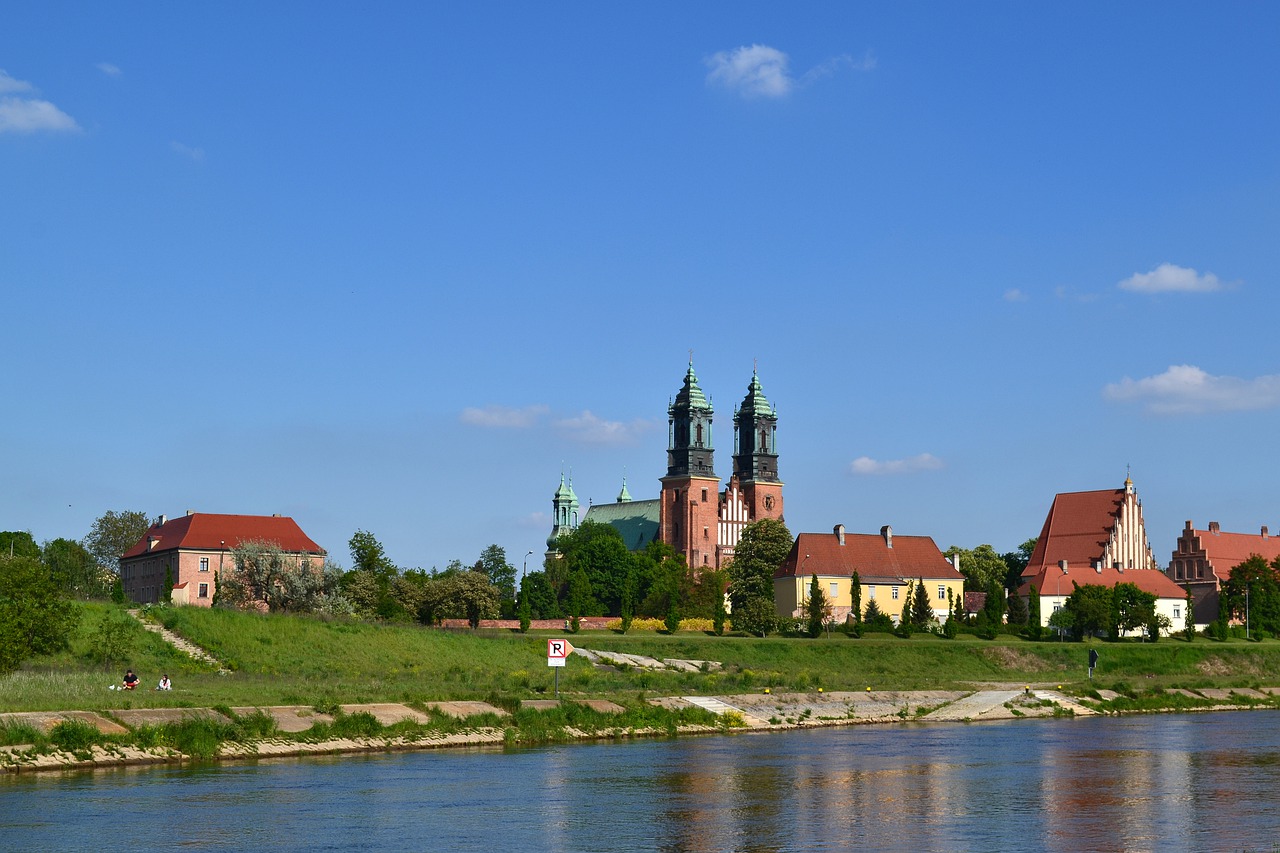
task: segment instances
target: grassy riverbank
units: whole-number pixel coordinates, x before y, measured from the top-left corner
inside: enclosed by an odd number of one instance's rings
[[[137,625],[132,633],[128,658],[106,664],[92,663],[96,626],[108,612],[107,605],[85,605],[85,616],[69,651],[33,661],[21,671],[0,679],[0,711],[107,710],[118,708],[301,705],[482,699],[502,707],[516,707],[522,698],[544,698],[552,692],[554,671],[546,666],[546,638],[563,634],[478,633],[192,608],[155,609],[152,616],[217,656],[233,673],[221,676],[213,666],[195,663]],[[1086,646],[1078,643],[1029,642],[1010,636],[987,642],[965,634],[953,641],[920,634],[909,639],[873,635],[857,640],[838,634],[816,639],[724,637],[694,634],[583,632],[571,638],[575,646],[651,656],[720,662],[721,671],[688,673],[597,668],[575,655],[560,674],[561,694],[629,701],[657,695],[720,695],[763,691],[968,689],[985,682],[1054,683],[1082,696],[1092,689],[1112,689],[1136,702],[1172,688],[1241,688],[1280,683],[1280,642],[1162,640],[1158,643],[1098,643],[1101,659],[1094,683],[1085,681]],[[148,688],[166,671],[175,680],[173,692],[107,690],[127,665],[137,670]]]

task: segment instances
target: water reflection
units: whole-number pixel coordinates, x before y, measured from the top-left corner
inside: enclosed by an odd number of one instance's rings
[[[1239,712],[1193,716],[1011,722],[1006,724],[882,726],[510,751],[437,752],[192,767],[0,777],[0,850],[93,850],[128,826],[128,849],[430,850],[613,851],[773,851],[878,850],[1154,851],[1271,849],[1280,826],[1275,793],[1280,788],[1280,712]]]

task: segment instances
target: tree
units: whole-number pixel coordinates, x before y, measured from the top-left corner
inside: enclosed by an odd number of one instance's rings
[[[426,624],[437,624],[445,619],[466,619],[473,628],[478,627],[480,620],[497,618],[500,612],[499,592],[485,573],[469,570],[459,571],[455,568],[447,568],[444,572],[433,574],[424,579],[422,604],[419,611],[419,619]]]
[[[1187,642],[1192,642],[1195,635],[1194,600],[1189,583],[1185,583],[1184,587],[1186,594],[1185,605],[1184,636]]]
[[[1113,616],[1111,588],[1094,584],[1081,585],[1073,581],[1074,590],[1067,598],[1063,609],[1069,613],[1074,634],[1079,638],[1110,630]]]
[[[1028,617],[1027,622],[1029,639],[1039,639],[1042,633],[1042,615],[1040,595],[1038,588],[1033,584],[1030,588],[1028,603]]]
[[[111,575],[100,567],[94,557],[79,541],[60,538],[45,542],[41,549],[41,559],[49,569],[55,581],[66,589],[72,597],[84,599],[105,599],[110,595]]]
[[[1010,590],[1007,601],[1008,605],[1008,621],[1009,625],[1024,626],[1027,624],[1029,616],[1027,604],[1015,590]]]
[[[987,588],[984,608],[991,631],[997,632],[1001,630],[1004,620],[1006,593],[1000,580],[993,580]]]
[[[1006,587],[1013,589],[1019,588],[1022,582],[1021,578],[1030,561],[1039,538],[1032,538],[1023,542],[1016,551],[1003,554],[1002,558],[1008,568],[1004,583]]]
[[[856,569],[851,574],[851,615],[855,625],[861,624],[862,620],[861,583],[860,576]]]
[[[864,624],[869,631],[882,632],[892,632],[893,626],[891,618],[880,609],[875,597],[869,599],[864,616]]]
[[[151,527],[150,518],[146,513],[138,511],[108,511],[97,519],[82,544],[93,556],[101,567],[119,575],[119,558],[142,539]]]
[[[516,568],[508,563],[504,549],[500,545],[492,544],[483,550],[474,570],[484,573],[498,589],[500,603],[504,611],[509,610],[514,613],[516,594]]]
[[[220,573],[218,580],[219,604],[233,608],[266,610],[273,612],[325,612],[350,610],[350,604],[340,593],[341,573],[333,567],[315,568],[308,559],[284,552],[274,542],[246,541],[232,549],[233,565]]]
[[[905,594],[898,624],[898,633],[904,637],[910,637],[913,632],[915,626],[912,618],[912,603],[914,595],[914,581],[908,580]]]
[[[911,619],[914,628],[921,631],[928,630],[931,623],[935,620],[935,616],[926,586],[923,579],[918,579],[915,585],[914,592],[912,596]]]
[[[531,619],[558,619],[564,616],[556,596],[555,590],[551,587],[546,573],[542,571],[529,572],[522,578],[520,588],[520,607],[527,605]]]
[[[949,639],[953,639],[958,635],[959,629],[959,623],[956,615],[954,603],[954,594],[951,588],[947,587],[948,612],[947,617],[943,625],[943,636]]]
[[[1129,582],[1122,582],[1114,585],[1112,589],[1112,629],[1114,636],[1118,637],[1138,629],[1144,628],[1156,618],[1156,596],[1140,589],[1136,584]]]
[[[808,633],[811,638],[815,638],[821,634],[824,625],[830,613],[830,605],[826,595],[822,589],[816,573],[813,573],[808,596],[805,605]]]
[[[78,623],[80,611],[69,601],[64,590],[54,580],[38,559],[27,556],[10,557],[5,553],[0,556],[0,673],[11,672],[32,656],[50,653],[66,647],[70,635]]]
[[[609,524],[587,521],[571,532],[560,537],[556,543],[561,555],[556,570],[564,577],[563,604],[568,611],[568,582],[575,571],[582,570],[587,581],[588,597],[578,599],[579,616],[602,615],[619,615],[621,608],[621,601],[628,574],[633,558],[626,548],[620,533]]]
[[[41,549],[37,545],[31,533],[24,531],[2,531],[0,535],[0,555],[7,556],[27,557],[41,559]]]
[[[778,619],[773,592],[773,577],[776,570],[787,559],[794,541],[785,524],[776,519],[764,518],[745,526],[735,551],[735,555],[728,568],[732,620],[735,627],[746,631],[763,635],[774,628]]]
[[[960,557],[960,572],[965,578],[965,589],[975,591],[987,591],[993,581],[1004,587],[1009,568],[1003,557],[997,553],[991,545],[983,544],[971,550],[953,546],[944,553],[949,559],[958,553]]]
[[[1261,556],[1253,555],[1246,560],[1231,569],[1227,580],[1222,583],[1220,593],[1220,604],[1226,608],[1226,615],[1241,622],[1248,620],[1251,627],[1263,629],[1273,633],[1280,633],[1280,582],[1277,578],[1277,568],[1280,564],[1280,558],[1270,564]]]

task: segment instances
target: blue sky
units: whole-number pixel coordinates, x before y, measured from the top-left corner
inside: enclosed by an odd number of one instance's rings
[[[584,504],[614,500],[625,476],[633,497],[655,497],[665,470],[666,412],[690,357],[716,408],[718,474],[731,472],[732,416],[757,362],[765,394],[777,405],[787,521],[793,532],[893,529],[951,544],[1011,550],[1038,531],[1055,492],[1119,487],[1131,465],[1158,558],[1166,563],[1185,518],[1231,530],[1279,529],[1275,437],[1280,431],[1280,353],[1275,344],[1280,258],[1280,7],[1270,3],[1048,4],[608,4],[40,4],[9,6],[0,35],[0,272],[4,290],[1,528],[79,539],[103,511],[287,513],[343,564],[355,529],[372,531],[399,566],[437,568],[500,543],[514,564],[539,562],[562,469]]]

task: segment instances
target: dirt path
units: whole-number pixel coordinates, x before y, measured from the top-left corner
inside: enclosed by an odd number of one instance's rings
[[[137,619],[144,628],[161,636],[166,642],[194,659],[205,662],[217,667],[219,674],[228,675],[232,673],[207,651],[166,628],[143,617],[139,609],[131,609],[127,611],[133,618]]]

